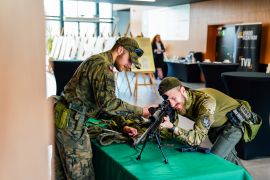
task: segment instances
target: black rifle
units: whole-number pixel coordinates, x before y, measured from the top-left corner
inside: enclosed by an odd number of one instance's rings
[[[211,153],[210,152],[210,150],[211,149],[198,146],[194,146],[186,145],[184,146],[183,146],[179,148],[177,148],[178,151],[183,152],[199,152],[207,154]]]
[[[141,155],[149,138],[151,137],[153,138],[154,136],[157,141],[158,145],[164,159],[165,164],[169,163],[163,152],[161,145],[160,135],[160,131],[159,129],[160,125],[163,121],[163,117],[169,114],[167,113],[170,106],[169,105],[169,101],[166,100],[161,103],[158,108],[149,108],[149,111],[152,115],[149,119],[151,123],[148,129],[133,143],[133,147],[135,148],[143,141],[144,141],[143,144],[140,154],[138,155],[136,159],[139,160],[141,159]]]

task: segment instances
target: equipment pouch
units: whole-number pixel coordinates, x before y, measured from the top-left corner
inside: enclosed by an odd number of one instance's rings
[[[68,127],[69,119],[71,111],[70,109],[67,109],[65,105],[59,102],[57,102],[54,109],[55,124],[57,128],[62,129],[64,129]]]
[[[243,138],[245,142],[249,142],[253,140],[256,136],[262,124],[262,118],[257,114],[251,111],[251,108],[248,102],[243,100],[238,100],[239,103],[240,101],[241,106],[240,106],[238,111],[244,116],[246,120],[242,122],[242,126],[244,127],[244,133]]]
[[[243,122],[242,124],[244,128],[244,134],[243,138],[245,142],[249,142],[253,140],[256,136],[262,124],[262,118],[258,115],[254,113],[252,113],[252,116],[257,116],[253,118]],[[255,123],[251,120],[256,119],[256,122]]]

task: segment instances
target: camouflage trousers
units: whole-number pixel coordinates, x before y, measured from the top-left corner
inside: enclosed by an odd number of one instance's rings
[[[93,166],[92,161],[92,152],[90,138],[87,132],[87,128],[83,126],[82,130],[75,130],[76,124],[76,120],[70,117],[69,126],[65,129],[60,129],[56,128],[55,137],[56,135],[55,141],[56,145],[55,152],[55,180],[65,179],[72,180],[70,179],[77,180],[94,180],[95,178]]]
[[[213,146],[211,150],[212,153],[217,155],[237,165],[243,166],[240,160],[237,155],[237,153],[235,149],[236,144],[240,141],[243,135],[243,133],[241,127],[237,127],[233,126],[229,123],[226,123],[226,124],[220,127],[215,128],[211,128],[208,134],[209,139],[213,144]]]

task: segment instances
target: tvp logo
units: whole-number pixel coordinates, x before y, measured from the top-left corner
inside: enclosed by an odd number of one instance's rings
[[[248,58],[240,57],[241,66],[244,67],[251,67],[251,58]]]

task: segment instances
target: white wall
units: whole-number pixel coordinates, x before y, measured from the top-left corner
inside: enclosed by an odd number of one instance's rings
[[[113,5],[113,11],[124,9],[130,9],[130,30],[134,36],[140,35],[142,31],[142,24],[143,12],[147,10],[150,10],[159,8],[161,7],[151,6],[145,6],[133,5],[129,5],[115,4],[117,5]]]
[[[163,7],[153,6],[149,6],[129,5],[122,5],[116,4],[118,5],[113,5],[113,9],[114,11],[124,9],[130,9],[130,29],[134,37],[135,36],[140,35],[144,28],[141,26],[143,26],[143,22],[142,19],[144,18],[143,15],[145,11],[159,9]],[[177,41],[173,40],[175,41],[163,41],[167,50],[166,51],[167,57],[169,57],[169,58],[175,55],[182,56],[186,56],[186,54],[184,53],[180,53],[178,46],[179,43],[185,42],[187,41]],[[157,33],[159,33],[158,30],[157,28]],[[150,37],[151,39],[154,37]]]
[[[153,37],[157,34],[161,34],[160,35],[163,40],[188,40],[189,38],[189,33],[190,11],[190,6],[191,5],[187,4],[186,5],[182,5],[169,7],[162,7],[158,9],[148,10],[144,12],[143,13],[142,23],[143,23],[142,27],[142,31],[145,36],[149,37]]]

